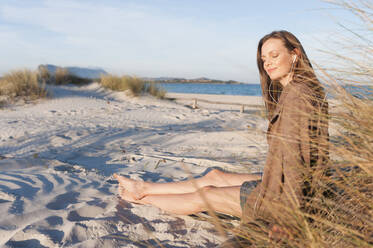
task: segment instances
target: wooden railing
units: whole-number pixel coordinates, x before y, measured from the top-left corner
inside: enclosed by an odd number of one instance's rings
[[[245,104],[233,102],[223,102],[207,100],[203,99],[195,98],[173,98],[171,99],[178,100],[193,101],[192,107],[193,109],[197,109],[198,107],[198,102],[203,102],[212,104],[216,104],[229,105],[241,106],[240,111],[240,113],[244,113],[245,109],[245,107],[250,108],[263,108],[263,106],[262,105],[252,104]]]

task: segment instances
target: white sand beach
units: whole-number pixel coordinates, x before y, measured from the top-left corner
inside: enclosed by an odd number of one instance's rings
[[[237,96],[168,94],[177,101],[161,100],[146,96],[138,98],[130,97],[122,93],[107,91],[95,83],[87,86],[54,86],[48,88],[54,95],[49,99],[40,100],[36,103],[13,106],[0,110],[0,247],[149,247],[214,247],[226,238],[219,235],[210,222],[191,216],[183,216],[168,214],[154,207],[133,204],[120,200],[117,195],[117,183],[111,175],[117,173],[136,179],[159,182],[187,179],[190,175],[195,176],[202,175],[214,167],[237,172],[256,172],[262,170],[267,149],[264,132],[268,123],[260,116],[261,99],[257,97]],[[260,106],[246,107],[244,113],[240,113],[240,106],[198,102],[198,109],[192,109],[193,98]]]

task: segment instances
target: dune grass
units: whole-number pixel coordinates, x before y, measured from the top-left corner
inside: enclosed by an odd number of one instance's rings
[[[38,98],[46,97],[47,93],[45,89],[45,85],[38,80],[38,73],[27,69],[21,70],[15,70],[7,73],[3,75],[3,76],[0,80],[0,96],[2,96],[2,105],[16,100],[21,98],[25,100],[34,100]]]
[[[14,70],[4,74],[0,79],[0,107],[4,107],[10,103],[20,100],[24,100],[28,101],[46,97],[48,94],[45,88],[46,84],[52,84],[59,85],[70,84],[81,85],[86,84],[93,81],[90,79],[84,78],[74,75],[70,73],[65,69],[61,68],[57,69],[55,74],[50,73],[47,68],[42,66],[38,70],[34,71],[27,69],[22,69]]]
[[[83,85],[91,83],[93,81],[92,79],[80,77],[76,75],[71,73],[65,68],[57,68],[55,73],[53,73],[49,72],[47,68],[44,66],[40,66],[38,71],[39,79],[42,83],[43,82],[47,84],[62,85],[70,84],[79,85]]]
[[[139,78],[128,76],[115,76],[110,74],[108,75],[102,75],[100,79],[100,83],[101,83],[103,87],[116,91],[126,91],[130,92],[134,96],[138,96],[147,93],[157,98],[162,99],[165,97],[166,91],[163,89],[157,86],[153,83],[149,83]]]
[[[10,103],[20,99],[27,100],[33,100],[47,96],[47,92],[45,89],[45,85],[49,84],[56,85],[64,85],[68,84],[83,85],[93,82],[93,79],[83,78],[70,73],[66,68],[58,68],[55,73],[49,72],[47,68],[41,65],[36,72],[28,69],[14,70],[3,75],[0,79],[0,107],[3,107]],[[139,96],[143,94],[149,94],[157,98],[162,99],[165,97],[166,91],[153,83],[148,83],[141,79],[135,77],[125,76],[119,77],[111,75],[102,75],[100,79],[97,80],[106,88],[117,91],[129,91],[134,96]]]
[[[150,95],[154,96],[159,99],[164,99],[166,94],[166,90],[152,82],[148,83],[146,83],[145,93],[146,92],[150,94]]]

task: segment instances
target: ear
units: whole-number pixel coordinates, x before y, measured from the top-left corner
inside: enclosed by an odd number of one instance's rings
[[[298,58],[300,58],[301,57],[301,53],[299,49],[298,48],[294,48],[292,51],[293,54]]]

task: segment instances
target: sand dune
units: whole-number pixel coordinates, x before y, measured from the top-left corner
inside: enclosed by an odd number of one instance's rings
[[[213,167],[218,167],[233,171],[260,171],[266,152],[266,144],[263,132],[266,126],[265,121],[257,114],[259,109],[253,108],[241,114],[237,106],[221,105],[205,105],[193,110],[187,101],[162,101],[150,97],[132,98],[120,93],[103,90],[97,83],[82,87],[68,86],[50,87],[53,98],[22,106],[14,106],[0,111],[0,214],[0,246],[9,247],[145,247],[149,245],[169,247],[214,247],[223,241],[210,222],[188,216],[171,215],[154,207],[132,204],[119,200],[117,196],[117,183],[112,177],[112,173],[119,173],[133,178],[158,182],[187,179],[188,171],[194,176],[201,175]],[[234,97],[235,101],[247,101],[259,104],[258,100],[247,97]],[[208,96],[221,101],[225,100],[223,96]]]

